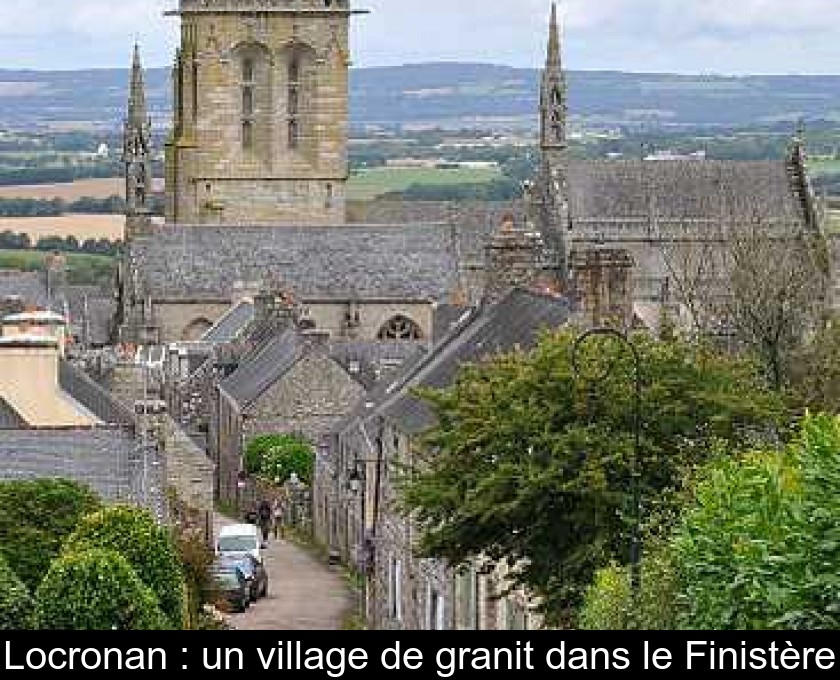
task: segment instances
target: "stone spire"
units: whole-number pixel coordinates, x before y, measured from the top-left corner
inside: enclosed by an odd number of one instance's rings
[[[147,115],[145,89],[144,75],[140,56],[139,45],[135,44],[134,48],[128,108],[128,120],[130,125],[136,128],[142,128],[148,121]]]
[[[554,271],[557,285],[563,289],[568,282],[567,251],[567,232],[570,227],[567,178],[568,174],[567,139],[567,84],[562,62],[562,48],[556,3],[552,3],[546,64],[542,75],[540,97],[540,161],[538,175],[534,184],[529,187],[525,197],[528,213],[545,242],[550,268]]]
[[[139,46],[135,45],[133,58],[127,116],[125,121],[122,159],[125,166],[126,192],[126,240],[148,232],[151,226],[151,211],[150,200],[152,175],[151,124],[147,112],[144,77],[139,50]]]
[[[542,75],[541,92],[541,146],[543,150],[561,150],[566,148],[567,105],[567,87],[565,74],[562,63],[560,32],[558,24],[556,3],[552,3],[546,64]]]

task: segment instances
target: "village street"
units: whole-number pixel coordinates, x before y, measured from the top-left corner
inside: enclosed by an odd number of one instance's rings
[[[352,595],[339,569],[328,567],[288,540],[276,539],[272,537],[267,548],[264,552],[269,581],[269,592],[268,596],[251,605],[245,613],[230,615],[229,622],[236,630],[335,630],[340,628],[343,620],[352,610],[354,604]],[[216,522],[216,532],[222,526],[233,522],[217,515]]]

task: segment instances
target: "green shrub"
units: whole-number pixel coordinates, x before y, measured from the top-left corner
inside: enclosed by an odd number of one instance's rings
[[[1,556],[0,559],[0,630],[4,631],[29,629],[33,623],[34,603],[25,585],[12,571]]]
[[[112,550],[125,557],[138,576],[154,593],[159,603],[161,611],[167,616],[173,628],[182,628],[185,623],[185,583],[182,569],[174,542],[168,530],[158,525],[151,514],[138,508],[125,506],[114,506],[87,516],[65,543],[64,553],[96,548]]]
[[[311,444],[304,438],[294,435],[271,435],[257,438],[250,443],[246,450],[245,457],[245,468],[251,474],[256,474],[276,484],[282,484],[289,480],[294,472],[305,484],[310,484],[313,476],[315,455]]]
[[[163,630],[171,627],[158,605],[155,595],[139,578],[127,560],[115,551],[103,550],[87,550],[63,555],[54,561],[36,594],[36,607],[38,627],[45,630]]]
[[[642,559],[640,588],[637,602],[633,601],[630,568],[613,565],[597,572],[593,585],[587,590],[579,618],[580,628],[590,630],[624,630],[635,629],[658,630],[673,630],[677,627],[679,581],[667,550],[657,546]]]
[[[35,590],[46,573],[52,559],[57,556],[66,537],[75,529],[82,517],[101,508],[100,500],[90,489],[73,481],[53,479],[40,480],[0,482],[0,555],[31,592]]]
[[[692,629],[788,629],[837,628],[840,624],[840,527],[836,521],[840,513],[840,418],[821,416],[806,418],[799,438],[784,451],[755,452],[736,460],[724,460],[707,467],[697,488],[695,501],[682,518],[672,545],[684,585],[683,596],[688,606],[680,623]]]
[[[176,546],[185,577],[187,610],[189,618],[187,627],[194,629],[201,627],[202,615],[202,606],[207,602],[211,583],[209,570],[214,558],[213,552],[207,545],[200,533],[193,531],[181,531],[175,535]]]

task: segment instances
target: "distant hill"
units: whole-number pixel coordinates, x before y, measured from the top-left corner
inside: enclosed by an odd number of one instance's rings
[[[615,124],[665,124],[669,126],[787,124],[798,119],[840,121],[840,76],[777,76],[733,77],[601,72],[573,72],[569,74],[571,111],[592,123]],[[351,74],[352,120],[353,126],[423,124],[474,127],[484,120],[533,126],[536,121],[539,71],[484,64],[456,63],[428,63],[385,68],[356,69]],[[58,124],[87,124],[114,129],[120,125],[126,98],[128,71],[116,69],[60,72],[0,71],[0,126],[28,129]],[[169,120],[170,80],[167,69],[151,69],[147,74],[150,104],[155,123],[165,127]]]

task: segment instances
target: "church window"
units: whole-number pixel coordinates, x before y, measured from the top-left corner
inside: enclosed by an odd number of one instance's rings
[[[389,320],[381,329],[378,335],[378,340],[418,341],[422,339],[423,335],[419,325],[412,320],[402,315],[398,315]]]
[[[242,127],[242,143],[243,149],[248,150],[253,149],[253,122],[249,120],[243,120]]]
[[[253,57],[245,57],[242,61],[242,66],[241,103],[242,129],[241,141],[243,150],[249,151],[253,149],[254,145],[255,88],[255,63]]]
[[[299,120],[300,108],[300,82],[301,68],[300,59],[297,54],[292,54],[288,67],[288,84],[287,101],[288,113],[288,147],[291,149],[297,149],[300,141],[300,124]]]
[[[334,189],[332,183],[328,183],[326,186],[325,209],[327,210],[331,210],[333,206],[334,200]]]

